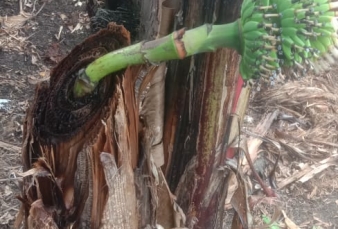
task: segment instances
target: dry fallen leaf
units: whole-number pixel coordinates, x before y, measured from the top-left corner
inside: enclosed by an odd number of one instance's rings
[[[315,216],[312,218],[315,218],[313,219],[319,223],[316,223],[317,228],[321,228],[319,227],[322,226],[326,228],[328,228],[333,225],[330,223],[325,222],[323,221],[319,218]]]
[[[4,196],[6,197],[11,195],[13,193],[10,187],[6,185],[5,188]]]
[[[68,19],[66,15],[61,13],[59,15],[60,17],[64,22]]]
[[[1,222],[5,224],[7,224],[12,220],[13,220],[15,216],[10,214],[11,213],[7,212],[5,214],[0,217]]]
[[[58,40],[60,40],[62,31],[63,30],[63,26],[60,26],[58,34],[55,34],[55,38]]]
[[[46,59],[52,61],[54,63],[58,63],[63,57],[63,55],[62,55],[59,43],[52,43],[48,48],[46,52],[45,57]]]
[[[14,15],[9,17],[5,16],[6,17],[0,17],[0,21],[3,28],[7,30],[18,29],[22,27],[25,23],[25,22],[31,18],[27,17],[26,17],[20,14],[18,15]]]
[[[35,55],[32,55],[31,57],[31,61],[33,65],[37,65],[38,59],[39,58]]]
[[[228,193],[225,201],[225,205],[226,209],[228,209],[232,208],[231,203],[231,199],[233,196],[238,187],[238,183],[237,178],[234,172],[231,172],[229,176],[228,188],[227,193]]]
[[[284,218],[285,222],[285,223],[288,229],[299,229],[301,228],[297,226],[291,219],[287,217],[286,212],[285,214],[284,210],[282,210],[282,213],[285,219]]]
[[[79,23],[77,23],[76,27],[70,32],[73,33],[78,30],[80,30],[84,27]]]
[[[44,70],[46,71],[39,72],[39,76],[44,77],[42,78],[49,76],[50,72],[49,70]]]
[[[316,196],[318,188],[316,185],[311,192],[311,193],[306,196],[308,197],[306,198],[311,199],[315,196]]]

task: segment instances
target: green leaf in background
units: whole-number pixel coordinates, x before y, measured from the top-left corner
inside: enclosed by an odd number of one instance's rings
[[[264,223],[265,224],[269,226],[268,228],[273,229],[280,229],[280,228],[276,222],[271,223],[271,219],[267,216],[263,215],[262,219]]]

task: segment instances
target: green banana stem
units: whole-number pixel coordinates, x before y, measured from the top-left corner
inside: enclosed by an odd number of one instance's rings
[[[182,59],[186,57],[200,53],[211,52],[221,47],[227,47],[235,49],[238,51],[240,50],[240,33],[239,20],[232,23],[220,25],[214,25],[208,24],[186,31],[182,29],[160,39],[146,42],[141,42],[109,53],[99,58],[87,66],[87,68],[79,71],[79,75],[75,83],[74,90],[75,97],[80,97],[91,92],[97,85],[101,79],[110,74],[123,69],[129,66],[134,65],[148,63],[154,63],[156,64],[165,61],[176,59]]]

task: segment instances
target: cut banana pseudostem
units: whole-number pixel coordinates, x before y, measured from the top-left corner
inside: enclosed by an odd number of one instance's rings
[[[243,57],[240,67],[241,73],[244,79],[253,79],[261,77],[269,79],[272,85],[277,74],[284,65],[292,68],[295,76],[302,75],[308,71],[313,69],[316,73],[320,73],[324,70],[338,58],[338,46],[337,31],[338,25],[337,21],[338,1],[326,0],[244,0],[242,7],[240,23],[241,39],[241,53]]]

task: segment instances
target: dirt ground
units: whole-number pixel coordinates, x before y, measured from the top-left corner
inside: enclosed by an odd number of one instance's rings
[[[17,0],[0,0],[0,7],[1,24],[0,31],[0,228],[11,228],[20,205],[16,197],[19,193],[19,183],[16,175],[22,171],[20,157],[20,148],[22,140],[22,130],[25,114],[29,101],[33,99],[35,84],[43,80],[48,80],[49,70],[77,44],[84,40],[89,33],[89,20],[85,11],[85,2],[74,0],[53,0],[45,1],[23,0],[22,13]],[[281,208],[291,220],[301,228],[338,228],[338,167],[333,165],[316,175],[308,181],[304,183],[295,182],[278,191],[280,198],[279,204]],[[290,175],[304,160],[296,158],[283,157],[281,169],[290,170]],[[255,108],[251,107],[248,117],[254,117],[247,125],[255,126],[260,119]],[[254,218],[259,218],[269,210],[267,205],[260,204],[254,212]],[[331,155],[336,154],[338,149],[333,147]],[[276,221],[280,223],[281,229],[285,220],[279,221],[280,216]]]
[[[18,0],[0,0],[0,21],[1,25],[0,32],[0,228],[11,228],[16,214],[20,208],[19,201],[15,198],[19,193],[19,184],[16,178],[16,174],[22,170],[21,165],[20,148],[22,140],[22,131],[25,114],[29,101],[33,99],[35,84],[42,80],[48,80],[49,74],[49,70],[77,44],[84,40],[89,35],[89,19],[85,12],[85,4],[82,0],[82,6],[76,5],[77,1],[68,0],[38,1],[29,0],[23,1],[23,11],[20,15],[20,8]],[[21,29],[10,29],[13,23]],[[41,7],[43,7],[39,13],[34,17]],[[44,6],[42,2],[46,2]]]

